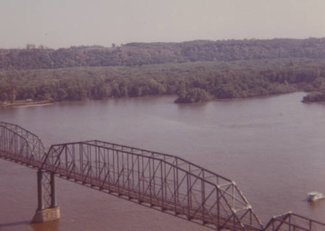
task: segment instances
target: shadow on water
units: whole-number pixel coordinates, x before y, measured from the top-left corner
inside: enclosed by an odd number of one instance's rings
[[[51,221],[53,222],[40,223],[36,223],[30,224],[31,230],[34,231],[59,231],[59,221]]]
[[[20,226],[29,226],[31,231],[59,231],[59,221],[48,222],[44,223],[38,223],[40,224],[35,223],[31,223],[30,219],[25,221],[19,221],[8,223],[0,223],[0,231],[2,227],[3,228],[5,229],[8,228],[11,230],[13,228],[15,228],[15,230]]]
[[[4,228],[11,227],[19,226],[23,225],[30,224],[30,221],[26,221],[28,220],[24,221],[20,221],[8,223],[0,223],[0,228]]]
[[[320,208],[325,201],[324,199],[325,199],[325,198],[324,198],[323,198],[319,200],[314,202],[307,202],[309,203],[309,207],[312,209],[316,209]]]

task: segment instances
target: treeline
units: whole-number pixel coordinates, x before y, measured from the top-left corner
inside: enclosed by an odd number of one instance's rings
[[[120,46],[107,47],[95,46],[86,46],[56,49],[51,49],[43,47],[37,47],[29,45],[26,49],[0,49],[0,69],[5,70],[50,69],[57,68],[106,66],[133,66],[153,64],[176,63],[180,63],[206,61],[229,61],[242,60],[265,59],[294,58],[304,58],[321,59],[325,58],[325,38],[319,39],[311,38],[302,40],[294,39],[251,40],[200,41],[196,41],[177,43],[131,43]]]
[[[56,69],[24,70],[12,70],[0,72],[0,102],[19,100],[51,100],[55,101],[68,100],[97,99],[104,99],[112,97],[133,97],[153,95],[177,94],[179,103],[194,102],[199,102],[208,100],[258,96],[283,93],[301,90],[311,91],[325,89],[325,60],[305,59],[271,59],[267,60],[256,60],[225,62],[200,62],[151,65],[127,67],[87,67]]]

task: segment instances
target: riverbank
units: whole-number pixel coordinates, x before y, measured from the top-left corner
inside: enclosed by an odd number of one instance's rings
[[[50,105],[54,103],[54,101],[52,100],[48,100],[34,101],[22,100],[18,100],[14,102],[4,102],[0,104],[0,108],[15,107],[26,107],[43,106]]]
[[[114,67],[86,67],[59,69],[49,69],[9,72],[0,72],[0,78],[3,82],[0,86],[0,100],[7,100],[13,98],[25,100],[51,99],[55,101],[64,101],[90,99],[99,99],[167,95],[177,95],[180,103],[192,103],[218,99],[244,98],[279,94],[297,91],[319,91],[325,84],[325,60],[307,59],[277,59],[275,60],[250,60],[226,62],[211,61],[205,62],[176,63],[149,65],[128,67],[124,66]],[[15,81],[14,86],[10,79],[6,76],[12,76]]]
[[[108,99],[118,99],[151,98],[161,97],[164,95],[156,95],[154,96],[150,96],[130,97],[126,96],[124,97],[111,97],[104,99],[93,99],[87,98],[76,100],[63,100],[59,101],[53,100],[40,100],[36,101],[24,100],[17,100],[13,103],[7,101],[5,102],[0,103],[0,109],[3,108],[13,108],[34,107],[52,105],[59,102],[72,102],[97,101],[104,101]],[[296,92],[302,92],[298,90],[295,91],[291,90],[290,91],[278,93],[268,94],[256,95],[243,97],[227,98],[212,98],[210,95],[209,98],[204,98],[202,101],[200,95],[195,95],[196,98],[186,98],[186,100],[180,102],[178,96],[174,94],[170,94],[169,96],[173,96],[176,98],[173,103],[180,104],[192,104],[209,102],[218,101],[236,100],[241,99],[241,100],[246,99],[262,98],[279,95],[279,96]],[[300,101],[304,102],[305,97]],[[185,101],[189,99],[191,101]]]

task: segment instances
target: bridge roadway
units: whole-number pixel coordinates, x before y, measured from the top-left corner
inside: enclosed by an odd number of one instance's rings
[[[33,133],[17,125],[4,122],[0,122],[0,158],[15,162],[33,168],[37,169],[38,189],[38,205],[35,221],[43,221],[60,218],[55,198],[55,176],[63,178],[139,204],[166,213],[203,225],[214,230],[273,231],[325,231],[325,224],[290,212],[272,218],[265,226],[260,222],[248,201],[233,181],[190,162],[176,156],[96,140],[52,145],[47,152],[41,140]]]

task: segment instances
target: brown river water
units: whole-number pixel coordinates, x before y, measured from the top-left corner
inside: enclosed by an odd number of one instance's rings
[[[174,97],[164,97],[121,99],[102,101],[67,102],[44,106],[0,109],[0,120],[15,123],[37,134],[48,148],[50,144],[93,139],[98,139],[177,155],[234,180],[252,205],[255,211],[265,224],[273,215],[279,215],[289,210],[325,222],[325,199],[312,205],[305,201],[306,194],[311,191],[319,191],[325,193],[325,104],[304,104],[300,102],[305,93],[295,93],[284,95],[261,98],[210,102],[196,105],[178,105],[173,103]],[[36,225],[29,224],[36,208],[36,171],[4,160],[0,160],[0,231],[75,231],[79,230],[108,231],[203,231],[208,229],[192,223],[67,181],[57,179],[57,195],[62,217],[59,222]]]

